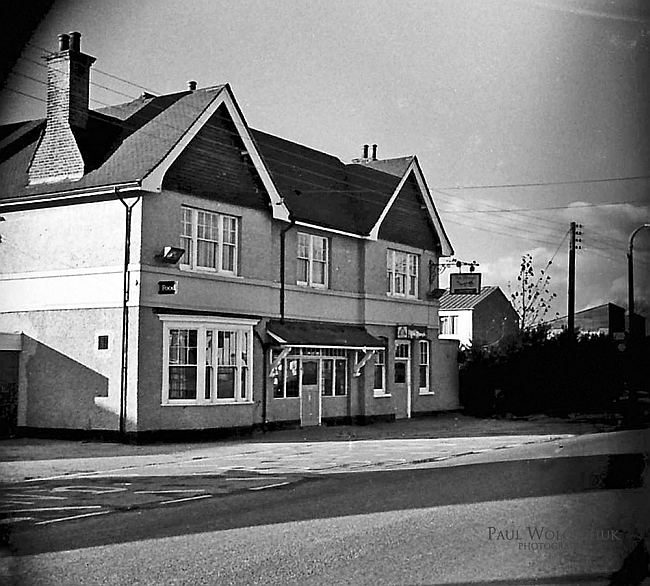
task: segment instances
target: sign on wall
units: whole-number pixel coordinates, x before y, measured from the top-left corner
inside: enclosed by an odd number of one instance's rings
[[[178,281],[158,281],[158,294],[162,295],[177,294],[177,289]]]
[[[481,273],[458,273],[454,274],[450,274],[450,294],[480,294],[481,290]]]
[[[396,338],[401,339],[427,339],[427,329],[425,326],[409,325],[398,325],[397,327]]]

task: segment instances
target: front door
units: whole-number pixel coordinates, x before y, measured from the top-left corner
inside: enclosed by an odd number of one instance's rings
[[[321,401],[319,384],[319,360],[301,360],[301,426],[315,426],[320,425],[321,421],[320,412],[320,401]]]
[[[397,419],[411,417],[411,380],[410,341],[396,341],[395,351],[394,380],[395,406],[396,410],[395,415]]]

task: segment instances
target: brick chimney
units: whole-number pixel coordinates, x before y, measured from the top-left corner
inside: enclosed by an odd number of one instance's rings
[[[96,58],[80,52],[80,32],[59,35],[59,50],[45,58],[48,66],[47,97],[47,113],[46,128],[32,160],[29,170],[29,184],[81,179],[84,173],[84,161],[75,134],[86,129],[89,113],[89,99],[90,69]]]

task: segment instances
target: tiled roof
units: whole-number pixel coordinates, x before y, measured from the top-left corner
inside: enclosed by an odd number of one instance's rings
[[[335,157],[258,130],[251,130],[259,150],[281,195],[285,200],[295,219],[362,235],[368,235],[399,183],[399,177],[357,165],[346,165]]]
[[[87,130],[81,138],[80,147],[92,152],[93,166],[79,181],[66,181],[28,186],[27,170],[41,133],[33,131],[14,153],[7,150],[19,142],[26,132],[26,126],[20,126],[4,138],[0,147],[0,201],[43,194],[54,194],[62,192],[138,181],[145,177],[164,157],[180,139],[204,109],[225,86],[219,86],[191,92],[187,91],[154,98],[139,98],[127,104],[91,112]]]
[[[85,131],[75,131],[77,143],[85,162],[85,173],[81,179],[28,185],[28,169],[45,128],[45,120],[39,120],[0,127],[0,206],[25,206],[25,202],[63,197],[68,193],[123,185],[135,188],[157,168],[162,170],[161,162],[190,136],[190,129],[204,113],[210,113],[219,99],[228,99],[234,106],[238,120],[237,131],[250,134],[264,167],[257,172],[269,173],[272,183],[265,183],[267,190],[276,190],[294,220],[367,237],[376,226],[414,157],[370,161],[363,164],[345,164],[336,157],[247,126],[227,84],[214,87],[159,96],[144,95],[130,102],[90,112]],[[441,223],[438,237],[447,241]]]
[[[488,297],[497,291],[500,287],[492,286],[483,286],[479,294],[451,294],[446,290],[440,299],[440,310],[470,310],[474,308]]]

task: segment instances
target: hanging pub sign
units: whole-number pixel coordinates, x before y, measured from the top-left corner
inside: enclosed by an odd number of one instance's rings
[[[396,338],[401,339],[427,339],[427,329],[425,326],[409,325],[398,325],[397,327]]]
[[[168,295],[177,293],[177,289],[178,281],[158,281],[158,295]]]
[[[481,290],[481,273],[458,273],[454,274],[450,274],[450,294],[480,294]]]

